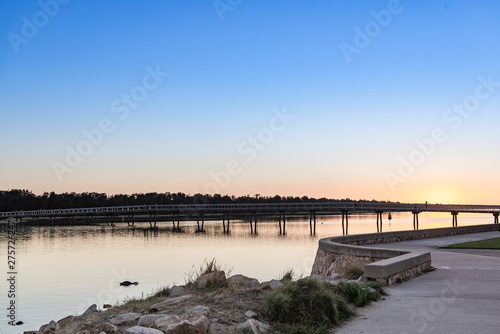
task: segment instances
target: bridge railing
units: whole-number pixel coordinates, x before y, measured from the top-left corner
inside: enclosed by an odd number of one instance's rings
[[[282,212],[289,213],[299,213],[311,211],[329,213],[340,213],[344,211],[353,212],[386,212],[390,211],[397,212],[408,212],[412,211],[421,212],[425,211],[436,212],[467,212],[488,213],[500,211],[500,206],[496,205],[452,205],[409,203],[373,202],[360,202],[353,201],[349,202],[331,202],[309,203],[258,203],[254,204],[250,203],[234,204],[201,204],[145,205],[105,207],[39,210],[0,212],[0,217],[4,218],[9,217],[52,216],[95,215],[104,214],[102,215],[133,214],[159,212],[166,212],[183,214],[208,213],[235,212],[251,212],[274,213]]]

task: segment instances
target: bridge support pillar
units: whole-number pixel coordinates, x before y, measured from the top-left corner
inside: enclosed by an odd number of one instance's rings
[[[418,230],[419,228],[419,211],[412,211],[413,217],[413,226],[414,230]]]
[[[494,224],[499,224],[499,218],[500,212],[495,212],[493,213],[494,219]]]
[[[349,211],[345,210],[343,211],[342,212],[342,225],[343,235],[348,235],[348,212]],[[344,219],[345,221],[345,226],[344,223]]]
[[[253,235],[253,234],[257,235],[257,213],[255,212],[253,212],[250,219],[251,234]],[[253,227],[253,226],[253,221],[255,225],[255,227]]]
[[[310,211],[310,233],[311,235],[315,235],[316,231],[316,212],[314,211]]]
[[[382,211],[378,211],[376,212],[377,216],[377,233],[381,233],[382,231],[382,216],[383,212]]]
[[[228,213],[223,213],[223,230],[224,234],[229,234],[230,232],[229,227],[230,229],[230,222],[229,213],[227,212]],[[227,218],[227,230],[226,228],[225,221]]]
[[[204,232],[204,213],[202,212],[203,213],[198,213],[197,218],[197,232]],[[200,218],[201,220],[201,228],[200,225]]]
[[[285,235],[286,223],[286,219],[285,212],[281,211],[279,213],[279,223],[280,235]],[[282,226],[282,220],[283,222],[283,229]]]
[[[452,225],[453,227],[457,227],[458,226],[458,222],[457,215],[458,217],[458,212],[454,211],[451,212],[452,218]]]

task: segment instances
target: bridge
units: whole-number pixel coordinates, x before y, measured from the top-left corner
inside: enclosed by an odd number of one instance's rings
[[[172,221],[174,231],[180,230],[180,221],[196,220],[198,225],[198,231],[204,231],[204,221],[222,220],[224,233],[229,233],[230,219],[250,219],[250,225],[251,233],[257,232],[258,217],[276,217],[279,225],[280,234],[285,234],[286,224],[286,217],[308,215],[311,235],[315,234],[316,228],[316,215],[342,215],[342,225],[343,235],[348,235],[349,219],[349,214],[376,213],[377,232],[382,232],[382,214],[394,212],[411,212],[413,216],[413,230],[418,230],[419,224],[418,217],[421,212],[449,212],[452,217],[452,226],[458,226],[458,213],[470,213],[489,214],[493,215],[495,225],[499,223],[500,205],[454,205],[409,203],[346,201],[338,202],[298,203],[266,203],[244,204],[189,204],[167,205],[146,205],[61,209],[0,212],[0,219],[30,220],[34,222],[43,219],[48,219],[53,223],[58,219],[65,219],[71,222],[90,222],[90,219],[100,219],[106,222],[113,222],[120,218],[123,222],[126,217],[130,227],[134,225],[136,218],[148,219],[151,228],[156,228],[159,217],[164,221]]]

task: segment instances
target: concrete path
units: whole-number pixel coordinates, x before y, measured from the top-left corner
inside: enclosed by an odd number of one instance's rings
[[[439,247],[457,243],[500,237],[498,231],[447,237],[417,240],[369,246],[381,248],[411,250],[431,250],[432,264],[437,270],[420,276],[402,284],[386,288],[389,295],[386,299],[375,303],[364,309],[358,318],[334,332],[340,334],[378,334],[434,333],[445,334],[451,333],[470,334],[500,334],[500,250],[446,250]]]

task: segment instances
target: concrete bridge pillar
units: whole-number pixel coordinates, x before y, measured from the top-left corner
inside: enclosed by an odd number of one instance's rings
[[[314,211],[310,211],[310,233],[311,235],[315,235],[316,231],[316,212]],[[314,228],[313,226],[314,224]]]
[[[418,230],[419,228],[419,213],[421,212],[417,211],[412,211],[413,217],[413,226],[414,230]]]
[[[286,223],[286,219],[285,212],[281,211],[279,213],[279,225],[280,235],[285,235]],[[282,220],[283,222],[283,229],[282,226]]]
[[[349,211],[345,210],[343,211],[342,212],[342,225],[343,235],[348,235],[348,212]],[[344,222],[345,220],[345,224],[344,226]]]
[[[377,233],[381,233],[382,231],[382,217],[383,211],[378,211],[376,212],[377,216]]]
[[[457,219],[458,213],[457,211],[453,211],[451,212],[452,218],[452,225],[453,227],[457,227],[458,225],[458,221]]]

